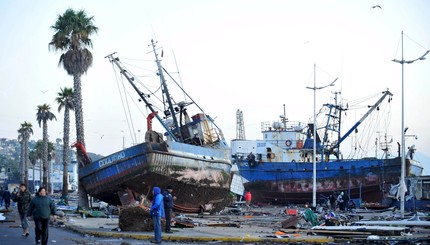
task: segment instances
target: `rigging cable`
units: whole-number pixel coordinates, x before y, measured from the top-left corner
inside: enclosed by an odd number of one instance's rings
[[[127,110],[125,109],[125,105],[122,93],[121,92],[121,87],[118,80],[118,75],[116,71],[113,63],[112,62],[112,67],[114,71],[115,75],[115,79],[117,84],[118,90],[121,100],[122,107],[124,111],[125,118],[127,123],[127,126],[129,130],[131,135],[131,139],[135,141],[133,138],[134,126],[132,132],[130,128],[130,121],[132,121],[131,115],[129,109],[129,114],[127,114]],[[124,94],[126,93],[123,79],[121,78],[121,81],[123,85],[124,90]],[[128,102],[127,105],[128,109],[129,108],[128,106]],[[127,99],[127,96],[123,96],[126,97]],[[123,76],[119,76],[121,77]]]

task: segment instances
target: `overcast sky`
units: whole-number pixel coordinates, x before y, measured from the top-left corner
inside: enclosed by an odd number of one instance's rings
[[[0,50],[0,98],[2,103],[0,137],[15,139],[21,122],[28,121],[33,124],[34,134],[31,139],[42,139],[42,130],[36,122],[36,106],[49,103],[58,119],[48,124],[50,139],[62,138],[63,112],[59,113],[54,99],[62,86],[72,87],[73,79],[57,64],[61,53],[49,52],[48,45],[54,32],[49,28],[69,6],[76,10],[83,9],[94,18],[99,34],[92,36],[94,63],[82,80],[86,142],[88,151],[107,155],[133,143],[123,110],[112,65],[103,57],[115,51],[121,59],[154,59],[148,46],[153,38],[164,51],[163,65],[170,71],[179,69],[184,87],[223,130],[228,141],[236,137],[236,110],[241,109],[244,115],[246,138],[261,139],[261,122],[277,120],[285,108],[288,119],[307,123],[313,114],[313,93],[306,86],[313,87],[313,64],[317,64],[316,79],[317,86],[324,86],[339,76],[335,86],[317,92],[317,108],[333,99],[333,91],[341,91],[344,101],[353,100],[382,92],[388,88],[394,95],[390,108],[390,120],[386,122],[387,130],[379,128],[379,132],[387,133],[396,142],[400,142],[401,122],[401,65],[390,60],[401,59],[401,31],[404,31],[404,60],[416,59],[430,49],[430,1],[422,0],[403,1],[398,0],[322,1],[254,1],[250,0],[182,1],[61,1],[22,1],[0,0],[0,28],[2,35]],[[405,66],[405,123],[409,128],[408,134],[417,135],[418,139],[407,137],[407,145],[415,144],[418,151],[430,155],[430,118],[427,114],[429,102],[430,57]],[[146,128],[145,115],[139,115],[134,122],[134,131],[142,131],[139,138],[143,140]],[[365,112],[348,112],[350,123],[343,127],[349,127]],[[72,142],[75,138],[74,117],[72,120]]]

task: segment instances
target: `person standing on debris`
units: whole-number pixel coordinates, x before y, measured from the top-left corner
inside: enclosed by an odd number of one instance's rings
[[[356,205],[354,201],[353,200],[349,200],[348,209],[348,211],[353,212],[355,211],[356,207]]]
[[[176,197],[172,195],[173,188],[170,184],[167,188],[167,190],[163,192],[163,197],[165,216],[166,221],[165,232],[168,233],[173,233],[171,230],[171,218],[172,212],[174,205],[174,200],[176,200]]]
[[[32,216],[35,224],[35,236],[36,244],[40,244],[45,245],[48,243],[49,232],[48,227],[50,216],[52,215],[55,222],[55,212],[56,210],[55,205],[51,198],[46,195],[46,191],[45,187],[40,187],[35,197],[31,201],[27,212],[27,216]]]
[[[8,209],[9,209],[11,200],[11,194],[8,189],[9,188],[6,188],[3,193],[3,199],[5,203],[5,208]]]
[[[344,205],[345,207],[344,203],[344,199],[343,198],[344,192],[341,192],[338,197],[337,200],[339,207],[340,211],[344,211]]]
[[[331,210],[335,210],[336,208],[336,199],[334,191],[329,197],[329,201],[330,207]]]
[[[153,221],[154,229],[154,239],[149,242],[153,243],[157,243],[157,244],[161,243],[161,234],[162,230],[161,223],[161,217],[165,217],[164,212],[163,196],[161,193],[161,189],[158,187],[154,187],[153,190],[153,199],[152,204],[150,208],[150,213],[152,217]]]
[[[252,198],[252,195],[250,191],[249,190],[245,190],[244,200],[245,200],[247,206],[250,206]]]
[[[347,211],[349,206],[349,196],[346,194],[345,194],[342,196],[344,207],[343,211]]]
[[[17,203],[18,207],[18,212],[20,217],[21,225],[23,232],[22,236],[28,237],[29,235],[28,224],[28,220],[26,216],[27,211],[29,207],[31,200],[31,195],[26,186],[23,182],[20,186],[20,191],[14,196],[13,201]]]

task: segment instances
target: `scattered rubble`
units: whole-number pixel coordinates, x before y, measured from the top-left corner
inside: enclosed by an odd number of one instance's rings
[[[428,212],[406,212],[404,219],[400,218],[400,211],[394,208],[370,210],[368,204],[363,208],[359,208],[346,211],[332,210],[326,207],[309,208],[305,206],[285,206],[254,205],[248,206],[243,203],[237,203],[215,214],[204,213],[196,214],[174,212],[172,220],[172,226],[175,235],[163,234],[163,239],[178,241],[249,242],[256,244],[278,242],[295,242],[303,244],[314,243],[348,243],[352,244],[375,243],[382,244],[399,243],[421,243],[430,242],[430,216]],[[119,216],[108,212],[109,208],[104,210],[106,219],[100,219],[100,224],[96,222],[92,226],[116,233],[108,234],[118,237],[124,232],[124,236],[130,237],[136,234],[136,239],[151,239],[153,227],[152,221],[147,207],[137,206],[119,207]],[[75,226],[89,221],[93,217],[101,217],[87,212],[87,221],[80,215],[67,212],[63,208],[64,213],[63,222],[66,226]],[[76,215],[74,220],[69,218]]]

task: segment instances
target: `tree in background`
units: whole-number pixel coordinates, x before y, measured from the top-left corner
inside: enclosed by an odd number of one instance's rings
[[[81,75],[87,72],[93,61],[92,53],[87,48],[92,47],[92,43],[90,36],[98,32],[98,27],[93,25],[94,16],[88,17],[86,12],[82,10],[76,11],[72,9],[68,9],[61,15],[59,15],[57,20],[53,26],[51,26],[55,33],[52,37],[49,47],[55,51],[62,52],[59,62],[69,75],[73,76],[74,84],[74,100],[76,127],[77,141],[85,146],[84,127],[82,99],[81,84]],[[79,181],[79,208],[89,209],[87,192]],[[80,169],[84,164],[82,152],[78,148],[77,155]]]
[[[7,175],[7,179],[20,179],[21,173],[20,171],[19,173],[20,163],[17,159],[20,158],[17,156],[7,157],[1,154],[0,155],[0,172],[5,175],[5,178]],[[6,179],[1,179],[2,184],[4,184],[6,180]]]
[[[74,110],[74,106],[73,99],[74,95],[73,90],[74,89],[65,87],[66,88],[62,88],[60,92],[58,92],[56,100],[59,106],[58,109],[59,113],[64,107],[64,114],[63,137],[63,179],[62,194],[64,202],[68,205],[68,188],[69,190],[68,182],[69,184],[68,177],[69,153],[70,145],[69,139],[70,135],[70,110]]]
[[[46,104],[42,104],[44,105],[39,105],[37,108],[37,112],[36,117],[40,128],[42,123],[43,125],[43,153],[42,157],[43,167],[43,178],[42,185],[46,187],[49,192],[51,190],[49,185],[48,187],[48,172],[49,168],[48,155],[48,141],[49,143],[48,134],[48,123],[47,125],[48,120],[51,121],[56,118],[54,114],[50,111],[51,109],[50,105]]]
[[[28,185],[28,167],[29,151],[28,142],[30,137],[33,133],[32,124],[29,122],[24,121],[24,123],[21,123],[21,127],[18,130],[19,135],[18,136],[18,141],[20,142],[21,146],[21,150],[20,169],[20,179],[21,183],[25,183],[27,187]]]
[[[37,154],[36,149],[32,149],[29,153],[29,160],[33,167],[32,166],[33,171],[32,190],[34,190],[30,192],[32,192],[34,191],[35,185],[35,167],[37,163],[38,158],[39,159]]]
[[[42,160],[43,158],[44,149],[45,145],[43,140],[38,140],[35,145],[33,150],[35,155],[35,161],[34,166],[37,162],[37,160]],[[55,147],[53,142],[48,142],[48,162],[51,162],[56,156],[56,152]],[[40,180],[41,182],[43,178],[42,174],[43,174],[42,168],[43,170],[43,163],[44,162],[40,161],[39,171],[40,175]],[[50,185],[50,180],[48,177],[48,181],[47,185]],[[41,184],[42,186],[42,181]]]

